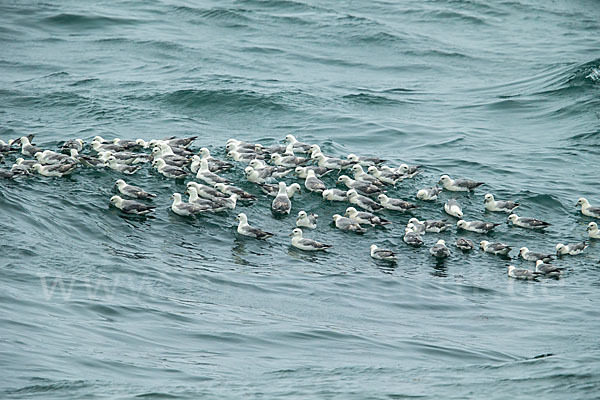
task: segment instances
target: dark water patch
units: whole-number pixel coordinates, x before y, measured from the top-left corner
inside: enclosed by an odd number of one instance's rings
[[[61,13],[46,17],[42,20],[44,23],[63,28],[64,27],[76,27],[79,29],[103,29],[109,26],[135,25],[143,23],[141,19],[118,17],[113,17],[98,15],[87,15],[68,13]]]
[[[349,94],[342,97],[342,99],[352,102],[368,105],[385,106],[396,106],[404,103],[404,101],[396,100],[386,96],[367,93],[358,93],[356,94]]]

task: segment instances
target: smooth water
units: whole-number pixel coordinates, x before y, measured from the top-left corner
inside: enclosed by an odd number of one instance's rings
[[[583,255],[559,261],[567,270],[563,278],[530,283],[507,279],[504,260],[478,251],[464,256],[451,245],[452,255],[443,265],[433,261],[427,250],[440,237],[453,244],[457,232],[425,235],[426,246],[412,250],[400,240],[409,215],[384,214],[396,223],[389,229],[371,229],[363,236],[342,233],[328,225],[332,214],[345,210],[345,203],[325,204],[316,195],[304,193],[293,200],[293,216],[273,219],[266,196],[254,205],[240,206],[253,224],[277,234],[266,242],[236,237],[232,213],[196,219],[181,218],[168,211],[170,194],[186,187],[163,178],[146,167],[127,181],[159,194],[153,218],[126,218],[107,204],[119,173],[81,169],[69,179],[36,178],[0,182],[0,371],[0,398],[281,398],[322,399],[479,398],[592,399],[600,393],[600,245],[593,242]],[[486,181],[487,185],[472,195],[458,195],[468,218],[504,222],[507,216],[482,212],[484,192],[523,203],[518,214],[543,218],[554,225],[544,234],[501,225],[490,237],[515,246],[550,252],[558,242],[583,241],[589,218],[581,216],[573,205],[581,195],[599,204],[600,6],[596,1],[316,1],[266,0],[197,2],[174,0],[117,2],[51,1],[4,1],[0,3],[0,139],[35,133],[37,145],[55,149],[66,138],[101,136],[131,138],[200,135],[193,148],[206,146],[223,158],[223,144],[230,136],[271,145],[293,132],[300,140],[320,144],[325,153],[373,155],[424,166],[423,173],[391,193],[411,201],[418,188],[432,185],[442,173]],[[290,248],[288,235],[301,208],[320,214],[319,228],[306,235],[335,245],[327,254],[308,254]],[[367,251],[371,242],[398,250],[400,259],[396,267],[372,261]],[[440,219],[446,192],[438,202],[422,205],[416,216]],[[228,176],[255,193],[238,168]],[[533,265],[515,260],[517,267]],[[477,242],[481,235],[466,234]]]

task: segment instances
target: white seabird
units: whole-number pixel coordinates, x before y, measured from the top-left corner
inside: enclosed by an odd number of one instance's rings
[[[429,249],[430,254],[435,257],[438,258],[446,258],[450,256],[450,250],[446,247],[445,242],[445,241],[441,239],[439,240],[438,240],[434,246]]]
[[[140,215],[145,215],[153,211],[157,207],[132,200],[126,200],[117,195],[110,197],[110,203],[117,208],[122,211],[126,213]]]
[[[469,251],[473,249],[474,249],[475,245],[472,240],[464,238],[460,238],[456,240],[456,245],[460,250],[465,251]]]
[[[547,254],[532,252],[526,247],[521,247],[519,253],[519,254],[524,260],[529,261],[536,261],[541,260],[546,263],[550,262],[554,259],[554,255],[550,254]]]
[[[375,166],[369,166],[367,172],[382,182],[395,186],[397,182],[402,180],[402,175],[399,174],[393,171],[383,170],[385,169],[379,169]]]
[[[424,188],[417,191],[416,197],[417,199],[425,201],[433,201],[437,200],[439,192],[440,194],[442,190],[443,189],[437,186],[433,186],[435,187]]]
[[[309,170],[315,171],[314,172],[317,177],[321,177],[333,171],[332,169],[316,166],[297,166],[294,171],[294,173],[299,177],[297,178],[306,179]]]
[[[529,229],[544,229],[552,224],[534,218],[520,217],[513,213],[508,218],[508,222],[512,223],[515,226],[521,227]]]
[[[271,154],[271,161],[276,165],[294,168],[299,165],[305,164],[308,160],[307,158],[297,157],[293,154],[286,153],[282,155],[277,153]]]
[[[269,180],[271,180],[271,176],[267,169],[261,169],[257,170],[250,166],[247,166],[244,170],[245,177],[249,182],[259,184],[265,184]]]
[[[273,212],[277,214],[289,214],[291,210],[291,202],[287,193],[287,188],[285,182],[279,182],[278,184],[279,186],[277,195],[273,201],[271,207]]]
[[[356,164],[352,166],[351,171],[353,172],[354,178],[355,180],[364,182],[377,186],[383,186],[383,183],[377,178],[365,172],[360,164]]]
[[[448,199],[444,205],[444,211],[449,215],[453,216],[457,218],[462,218],[463,216],[462,208],[461,207],[458,203],[456,199]]]
[[[362,224],[372,226],[382,226],[390,224],[392,222],[385,219],[379,217],[374,214],[367,212],[361,212],[357,211],[355,207],[348,207],[345,212],[345,216],[351,219],[359,224]]]
[[[240,213],[236,218],[237,221],[239,221],[237,229],[237,232],[242,235],[259,239],[266,239],[273,236],[273,234],[259,229],[252,226],[248,224],[248,220],[246,214]]]
[[[106,161],[106,164],[110,169],[127,174],[127,175],[131,175],[138,171],[141,167],[142,166],[136,165],[131,165],[119,163],[117,159],[113,156],[109,156]]]
[[[266,164],[263,160],[255,159],[249,162],[249,166],[253,168],[258,171],[266,170],[268,176],[274,178],[279,179],[284,177],[294,170],[292,169],[281,166],[270,166]]]
[[[55,164],[43,165],[36,163],[32,165],[32,170],[44,176],[51,177],[60,177],[64,176],[69,175],[75,170],[77,164]]]
[[[445,231],[451,225],[444,220],[432,220],[420,221],[416,218],[412,217],[414,218],[409,219],[408,223],[412,223],[416,226],[423,226],[423,231],[428,232],[439,233]]]
[[[153,161],[152,165],[156,168],[159,173],[168,178],[177,179],[181,179],[185,178],[188,174],[188,172],[181,168],[175,166],[169,165],[163,159],[159,158]]]
[[[597,224],[594,222],[590,222],[587,227],[586,230],[588,232],[588,236],[592,239],[600,239],[600,231]]]
[[[291,242],[292,246],[302,250],[308,251],[312,251],[325,250],[332,247],[331,245],[324,244],[317,241],[311,239],[303,238],[303,231],[299,228],[295,228],[290,235],[292,238]]]
[[[211,200],[202,198],[198,195],[196,188],[193,186],[188,186],[186,192],[185,192],[189,197],[188,203],[196,205],[202,207],[202,211],[208,211],[213,212],[220,211],[222,210],[217,210],[218,206]]]
[[[390,198],[384,194],[379,194],[377,198],[381,204],[382,207],[389,210],[404,212],[412,210],[418,207],[414,204],[400,199]]]
[[[98,158],[105,161],[111,156],[115,157],[119,163],[126,164],[136,164],[145,163],[149,161],[149,156],[145,154],[136,153],[130,152],[118,152],[106,151],[98,152]]]
[[[30,143],[29,138],[25,136],[24,136],[20,138],[21,146],[21,153],[24,155],[30,156],[34,156],[35,153],[44,151],[41,148],[34,146]]]
[[[197,194],[201,197],[205,199],[212,200],[216,198],[227,198],[232,194],[228,195],[212,187],[192,181],[187,183],[187,187],[193,186],[196,190]]]
[[[339,230],[354,232],[359,233],[363,233],[367,230],[363,228],[358,223],[349,218],[343,217],[338,214],[333,215],[333,220],[335,224],[336,228],[341,229]]]
[[[419,234],[415,232],[411,229],[409,227],[405,228],[405,233],[403,237],[403,241],[409,245],[417,247],[423,245],[423,241]]]
[[[299,142],[293,135],[289,134],[285,137],[286,141],[293,146],[294,151],[301,153],[307,153],[310,151],[311,145],[306,143]]]
[[[209,170],[212,172],[217,172],[227,170],[233,168],[234,165],[230,163],[216,158],[211,156],[209,149],[205,147],[200,149],[199,155],[200,154],[202,159],[207,160],[209,165]],[[199,161],[198,166],[199,168]],[[197,171],[192,171],[195,172]]]
[[[279,189],[279,184],[259,184],[259,186],[264,193],[274,198],[277,194]],[[297,183],[293,183],[286,187],[287,194],[290,199],[297,193],[302,193],[300,185]]]
[[[145,191],[139,187],[127,184],[123,179],[118,179],[115,184],[121,194],[129,197],[143,199],[150,199],[156,197],[156,194],[149,193]]]
[[[200,167],[196,174],[196,178],[201,180],[205,182],[210,185],[214,185],[218,183],[223,183],[227,184],[231,182],[228,179],[220,177],[214,173],[210,172],[207,160],[201,160]]]
[[[309,214],[305,211],[301,210],[298,214],[296,221],[296,226],[299,227],[305,227],[311,229],[315,229],[317,226],[317,221],[318,215],[313,213]]]
[[[39,163],[44,164],[56,164],[68,162],[77,162],[77,160],[73,157],[78,155],[77,149],[70,149],[70,155],[55,152],[51,150],[46,150],[42,152],[37,152],[33,155],[38,161]]]
[[[347,157],[348,160],[354,163],[357,163],[357,165],[361,165],[367,167],[374,166],[382,163],[388,161],[377,157],[358,156],[355,154],[349,154]]]
[[[397,260],[396,255],[393,251],[387,249],[379,248],[377,245],[373,244],[370,247],[370,254],[372,258],[379,260],[395,262]]]
[[[585,242],[564,245],[560,243],[556,245],[557,256],[567,255],[577,255],[582,253],[589,245]]]
[[[477,233],[488,233],[496,227],[501,224],[479,221],[471,221],[459,220],[457,223],[457,227],[464,230],[471,231]]]
[[[538,274],[530,270],[526,269],[518,269],[514,266],[512,265],[508,265],[508,276],[515,279],[531,280],[535,280]]]
[[[588,200],[584,198],[579,198],[576,204],[576,207],[581,205],[581,213],[584,215],[596,218],[600,218],[600,207],[592,207]]]
[[[328,189],[323,192],[322,195],[325,200],[334,201],[347,201],[347,191],[339,190],[341,189],[331,188],[333,189]]]
[[[511,247],[505,244],[499,242],[491,243],[488,241],[484,240],[480,242],[480,246],[483,251],[490,254],[506,256],[511,252]]]
[[[227,153],[227,157],[232,158],[234,161],[248,163],[253,160],[258,158],[260,159],[264,159],[264,156],[254,153],[241,153],[237,151],[230,151]]]
[[[218,183],[213,186],[221,192],[228,195],[234,194],[238,194],[239,199],[244,200],[256,200],[256,196],[252,194],[247,192],[242,189],[232,185],[227,185],[223,183]]]
[[[542,274],[545,276],[553,277],[557,277],[561,275],[564,268],[560,268],[548,263],[544,263],[544,261],[540,260],[536,260],[535,272]]]
[[[451,191],[463,191],[468,192],[483,184],[483,182],[479,182],[468,179],[453,179],[446,175],[441,175],[439,182],[443,185],[444,189]]]
[[[342,175],[338,177],[337,183],[342,183],[350,189],[354,189],[369,195],[382,193],[382,189],[380,187],[371,184],[367,182],[358,181],[353,179],[346,175]]]
[[[64,142],[61,147],[61,151],[68,151],[71,149],[75,149],[79,152],[83,150],[84,142],[83,140],[78,138],[79,139],[71,139]]]
[[[342,170],[348,168],[355,164],[348,160],[344,160],[336,158],[328,157],[321,153],[313,153],[311,158],[317,161],[318,166],[323,167],[330,169]]]
[[[314,171],[312,170],[308,170],[307,174],[307,178],[305,180],[305,185],[306,189],[312,192],[319,193],[319,194],[326,190],[327,189],[325,185],[321,180],[317,178]]]
[[[349,189],[346,193],[348,201],[352,204],[354,204],[361,208],[371,212],[375,212],[380,210],[384,207],[371,199],[365,196],[361,195],[354,189]]]
[[[484,200],[485,207],[488,211],[497,212],[506,212],[510,213],[521,204],[511,201],[496,201],[493,195],[489,193],[485,195]]]
[[[182,198],[180,193],[174,193],[171,197],[173,201],[171,206],[171,210],[176,214],[183,216],[191,216],[195,214],[198,214],[204,211],[208,211],[206,207],[191,203],[183,202]]]

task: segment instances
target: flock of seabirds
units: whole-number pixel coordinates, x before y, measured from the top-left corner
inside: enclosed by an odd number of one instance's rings
[[[401,213],[412,212],[419,206],[401,199],[388,197],[385,190],[420,173],[419,167],[405,164],[395,167],[383,165],[385,160],[351,154],[344,159],[323,154],[318,145],[299,142],[293,135],[286,135],[285,145],[274,145],[270,147],[229,138],[225,147],[227,157],[236,162],[245,164],[245,178],[273,198],[271,206],[273,214],[290,215],[293,196],[302,190],[300,184],[277,181],[292,173],[304,181],[304,188],[328,201],[350,203],[343,215],[333,214],[334,227],[344,231],[364,233],[367,227],[384,226],[393,223],[375,213],[385,210]],[[93,138],[87,155],[82,153],[87,147],[82,139],[67,140],[58,151],[36,147],[32,135],[0,142],[0,164],[12,155],[15,160],[10,169],[0,168],[0,179],[12,179],[36,173],[47,177],[60,177],[70,175],[80,166],[91,168],[109,168],[131,176],[147,162],[166,178],[180,180],[194,176],[196,181],[187,182],[187,202],[179,192],[172,195],[171,211],[185,217],[236,209],[237,202],[253,202],[258,197],[233,185],[231,181],[218,174],[235,167],[234,163],[212,157],[207,147],[196,153],[189,148],[197,137],[181,138],[174,137],[158,140],[106,140],[99,136]],[[585,242],[556,245],[556,254],[537,253],[523,246],[519,251],[519,257],[536,264],[531,270],[508,265],[508,276],[517,279],[536,280],[540,277],[559,277],[564,269],[551,263],[557,257],[580,254],[589,246]],[[119,194],[110,197],[110,204],[126,214],[147,215],[157,208],[148,201],[157,196],[119,179],[114,183]],[[509,200],[497,200],[489,193],[484,196],[485,208],[489,211],[509,214],[507,223],[526,229],[545,230],[550,224],[539,219],[519,216],[514,211],[520,204]],[[442,190],[454,192],[472,192],[484,183],[462,178],[455,179],[443,174],[436,185],[418,190],[415,198],[421,201],[436,201]],[[323,251],[333,246],[303,237],[303,229],[316,229],[318,215],[300,210],[291,234],[291,245],[304,251]],[[408,220],[403,240],[409,246],[423,246],[423,234],[443,232],[452,226],[447,220],[419,220],[414,217]],[[500,224],[481,221],[465,221],[458,199],[451,198],[444,203],[444,212],[457,219],[456,229],[483,234],[490,232]],[[258,239],[266,239],[274,235],[251,225],[245,213],[239,213],[235,219],[239,221],[237,234]],[[508,258],[511,247],[502,243],[482,240],[478,246],[485,252]],[[395,263],[396,253],[372,243],[369,254],[376,259]],[[583,215],[600,219],[600,207],[594,207],[583,197],[576,201]],[[428,250],[434,258],[443,259],[450,256],[450,250],[443,239]],[[473,250],[477,245],[467,238],[458,238],[454,245],[464,253]],[[327,188],[321,177],[333,173],[337,174],[337,183],[346,189]],[[588,238],[600,240],[600,231],[595,221],[587,225]]]

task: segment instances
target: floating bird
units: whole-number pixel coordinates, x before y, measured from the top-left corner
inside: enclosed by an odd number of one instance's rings
[[[65,141],[61,147],[61,151],[68,153],[70,153],[70,149],[75,149],[79,152],[83,151],[84,141],[81,139],[72,139]]]
[[[159,173],[168,178],[177,179],[184,179],[188,175],[187,171],[181,168],[175,166],[169,165],[164,160],[159,158],[155,160],[152,164],[156,168]]]
[[[406,229],[405,227],[405,235],[404,233],[403,241],[409,245],[416,247],[423,245],[423,241],[419,234],[415,232],[411,229],[407,227]]]
[[[581,205],[581,213],[584,215],[596,218],[600,218],[600,207],[592,207],[588,200],[584,198],[579,198],[576,204],[576,207]]]
[[[377,165],[387,161],[387,160],[382,159],[377,157],[372,157],[358,156],[354,154],[349,154],[347,157],[348,160],[354,163],[357,163],[363,166],[368,167]]]
[[[35,153],[44,151],[41,148],[34,146],[31,144],[29,138],[25,136],[24,136],[20,138],[21,148],[21,153],[24,155],[30,156],[34,156]]]
[[[443,189],[437,186],[433,187],[425,188],[418,190],[417,195],[416,194],[417,199],[425,201],[433,201],[437,200],[439,192],[440,194],[442,190]]]
[[[286,153],[283,155],[276,153],[271,155],[271,161],[276,165],[294,168],[299,165],[302,165],[308,162],[308,158],[298,157],[294,156],[296,155]]]
[[[279,188],[279,184],[259,184],[259,186],[264,193],[270,196],[274,197],[277,195]],[[287,194],[290,199],[297,193],[301,193],[301,186],[297,183],[293,183],[286,187]]]
[[[217,198],[228,198],[229,196],[214,188],[206,185],[195,182],[188,182],[186,186],[189,188],[190,186],[194,187],[198,195],[203,198],[211,201]]]
[[[568,255],[577,255],[582,253],[589,245],[585,242],[564,245],[564,244],[556,244],[557,256]]]
[[[321,243],[317,241],[311,239],[303,238],[303,231],[299,228],[295,228],[290,235],[292,238],[291,242],[292,246],[302,250],[308,251],[312,251],[325,250],[332,247],[331,245]]]
[[[373,244],[370,247],[370,254],[372,258],[379,260],[394,262],[397,260],[396,255],[393,251],[387,249],[379,248],[377,245]]]
[[[318,215],[313,213],[309,214],[308,215],[305,211],[301,210],[298,214],[296,221],[296,226],[299,227],[305,227],[311,229],[315,229],[317,226],[317,221]]]
[[[446,258],[450,256],[450,250],[446,247],[445,242],[445,241],[441,239],[437,241],[437,242],[434,246],[429,249],[430,254],[435,257],[438,258]]]
[[[163,151],[158,147],[154,147],[152,151],[152,156],[154,160],[162,159],[168,164],[175,166],[182,167],[190,163],[186,157],[174,154],[171,149],[167,145],[168,151]]]
[[[371,213],[367,212],[361,212],[357,211],[355,207],[348,207],[345,212],[345,216],[360,224],[372,226],[382,226],[386,225],[391,224],[391,221],[381,218]]]
[[[269,177],[279,179],[284,177],[294,170],[281,166],[269,166],[265,164],[263,160],[255,159],[249,162],[249,166],[253,168],[258,171],[265,170]]]
[[[463,216],[462,208],[461,207],[455,199],[448,199],[445,204],[444,207],[444,211],[449,215],[453,216],[457,218],[462,218]]]
[[[488,241],[484,240],[480,242],[480,246],[483,251],[491,254],[498,255],[507,256],[512,249],[507,245],[499,242],[491,243]]]
[[[203,159],[207,160],[211,172],[215,172],[222,171],[230,169],[234,167],[234,165],[228,162],[220,160],[211,156],[210,152],[208,148],[204,147],[200,149],[200,154]]]
[[[286,182],[278,182],[278,191],[277,195],[273,201],[271,207],[273,212],[277,214],[289,214],[291,210],[291,202],[287,193]]]
[[[470,251],[475,248],[474,242],[470,240],[465,238],[460,238],[456,240],[456,245],[460,250],[465,251]]]
[[[183,147],[185,148],[189,147],[198,136],[191,136],[193,137],[184,138],[180,138],[172,137],[167,139],[163,139],[162,142],[164,142],[170,146]]]
[[[244,170],[245,177],[249,182],[259,184],[266,184],[267,180],[271,180],[271,176],[267,169],[261,169],[257,170],[250,166],[247,166]]]
[[[409,219],[408,223],[412,223],[416,227],[423,226],[423,232],[428,232],[439,233],[445,231],[451,225],[444,220],[434,220],[420,221],[416,218],[412,217],[414,218]]]
[[[325,185],[321,180],[317,178],[314,171],[312,170],[308,170],[307,174],[307,178],[305,180],[305,185],[306,189],[312,192],[318,193],[322,193],[327,189]]]
[[[334,170],[326,168],[315,166],[297,166],[294,171],[294,173],[299,177],[297,178],[305,179],[308,175],[308,171],[310,170],[314,171],[314,172],[317,177],[321,177],[329,173]]]
[[[115,138],[112,142],[124,148],[125,149],[138,149],[143,148],[143,144],[146,142],[140,142],[139,140],[141,139],[133,140],[129,140],[125,139]]]
[[[364,172],[363,168],[360,164],[356,164],[352,166],[351,171],[353,172],[355,180],[371,184],[377,186],[383,186],[383,184],[379,179]]]
[[[232,185],[227,185],[223,183],[218,183],[213,186],[221,192],[228,195],[234,194],[238,194],[239,199],[244,200],[256,200],[256,196],[252,194],[247,192],[242,189]]]
[[[72,174],[72,173],[76,168],[76,164],[54,164],[44,165],[37,163],[32,165],[32,170],[44,176],[51,177],[60,177]]]
[[[508,218],[508,222],[512,223],[513,225],[529,229],[544,229],[552,224],[534,218],[520,217],[513,213]]]
[[[171,210],[176,214],[183,216],[190,216],[201,213],[201,212],[208,211],[207,207],[192,203],[187,203],[182,201],[181,193],[175,193],[170,197],[173,201],[171,206]]]
[[[213,186],[218,183],[222,183],[229,184],[230,182],[228,179],[220,177],[214,173],[210,172],[207,160],[201,160],[200,168],[198,170],[196,174],[196,178],[201,180],[206,183]]]
[[[338,177],[337,182],[345,184],[349,189],[354,189],[361,192],[366,194],[371,195],[382,193],[382,191],[380,187],[364,182],[351,179],[348,175],[342,175]]]
[[[113,206],[126,213],[131,214],[141,215],[145,215],[153,211],[157,207],[132,200],[126,200],[117,195],[111,197],[110,202]]]
[[[384,207],[371,199],[365,196],[361,195],[354,189],[349,189],[346,193],[348,201],[352,204],[354,204],[361,208],[371,212],[375,212],[380,210]]]
[[[384,194],[379,194],[377,198],[381,204],[382,207],[389,210],[404,212],[412,210],[418,207],[414,204],[400,199],[390,198]]]
[[[331,188],[333,189],[328,189],[323,192],[322,195],[325,200],[334,201],[347,201],[347,191],[340,190],[335,188]]]
[[[390,171],[382,169],[381,170],[374,166],[370,166],[368,169],[368,173],[375,177],[381,182],[395,186],[397,182],[402,180],[402,175],[397,173],[394,171]]]
[[[124,151],[125,150],[123,147],[116,144],[110,142],[108,143],[104,143],[97,141],[93,140],[91,145],[92,149],[97,152],[109,151],[116,152]]]
[[[412,178],[418,174],[419,172],[418,170],[419,166],[413,165],[414,166],[410,166],[407,164],[401,164],[397,169],[396,171],[401,175],[403,179],[410,178]]]
[[[185,192],[189,197],[188,203],[196,205],[202,207],[202,211],[211,211],[209,212],[221,211],[225,207],[220,207],[215,204],[212,200],[201,198],[198,194],[196,188],[193,186],[189,186]]]
[[[145,191],[141,188],[133,185],[128,185],[123,179],[118,179],[115,184],[121,194],[129,197],[143,199],[150,199],[156,197],[156,195],[149,193]]]
[[[338,214],[333,215],[333,220],[337,229],[358,233],[363,233],[367,230],[363,228],[358,223],[349,218],[342,216]]]
[[[508,265],[508,276],[515,279],[531,280],[535,280],[538,274],[530,270],[526,269],[518,269],[514,266],[512,265]]]
[[[409,222],[406,227],[419,234],[420,235],[424,235],[426,232],[425,228],[425,224],[415,224],[411,222]]]
[[[597,224],[594,222],[590,222],[587,227],[586,230],[588,232],[588,236],[592,239],[600,239],[600,231]]]
[[[241,153],[237,151],[229,151],[226,155],[234,160],[234,161],[248,163],[253,160],[256,159],[264,159],[264,156],[254,153]]]
[[[464,230],[471,231],[477,233],[488,233],[496,227],[501,224],[496,223],[492,223],[480,221],[472,221],[468,222],[460,219],[457,223],[457,227]]]
[[[288,144],[293,146],[294,151],[301,153],[307,153],[310,151],[311,145],[309,144],[303,143],[298,141],[293,135],[289,134],[285,137],[285,139],[288,143]]]
[[[442,175],[438,183],[441,183],[446,190],[453,191],[462,191],[469,192],[479,186],[484,184],[483,182],[479,182],[467,179],[455,179],[455,180],[451,178],[447,175]]]
[[[233,194],[228,197],[224,198],[220,197],[213,198],[212,201],[214,206],[213,210],[217,212],[219,211],[223,211],[226,209],[231,209],[231,210],[235,209],[236,205],[237,205],[238,195],[234,194]]]
[[[106,165],[110,168],[116,171],[131,175],[138,171],[141,167],[138,165],[133,165],[123,164],[119,163],[115,157],[113,156],[109,156],[106,162]]]
[[[313,159],[316,161],[319,167],[324,167],[324,168],[340,170],[348,168],[355,164],[348,160],[344,160],[336,158],[328,157],[321,153],[313,153],[311,157]]]
[[[555,257],[551,254],[547,254],[532,252],[526,247],[521,247],[523,248],[520,248],[519,254],[524,260],[529,261],[536,261],[541,260],[546,263],[547,263],[551,262],[554,258]]]
[[[545,262],[541,260],[537,260],[536,262],[535,271],[537,273],[543,274],[545,276],[553,277],[557,277],[561,275],[564,268],[560,268],[548,263],[543,263]]]
[[[489,193],[485,195],[484,200],[485,207],[488,211],[497,212],[506,212],[510,213],[520,205],[518,203],[511,201],[496,201],[493,195]]]
[[[266,239],[273,236],[273,234],[259,229],[252,226],[248,224],[248,220],[246,214],[241,213],[235,218],[239,223],[237,228],[237,232],[242,235],[259,239]]]
[[[70,149],[70,155],[59,153],[50,150],[46,150],[42,152],[37,152],[33,155],[38,161],[40,163],[44,165],[53,164],[65,163],[70,162],[78,162],[74,157],[78,155],[77,149]]]
[[[106,162],[108,158],[112,156],[116,158],[118,163],[125,164],[136,164],[145,163],[149,161],[149,156],[144,154],[129,152],[118,152],[106,151],[98,152],[98,158]]]

